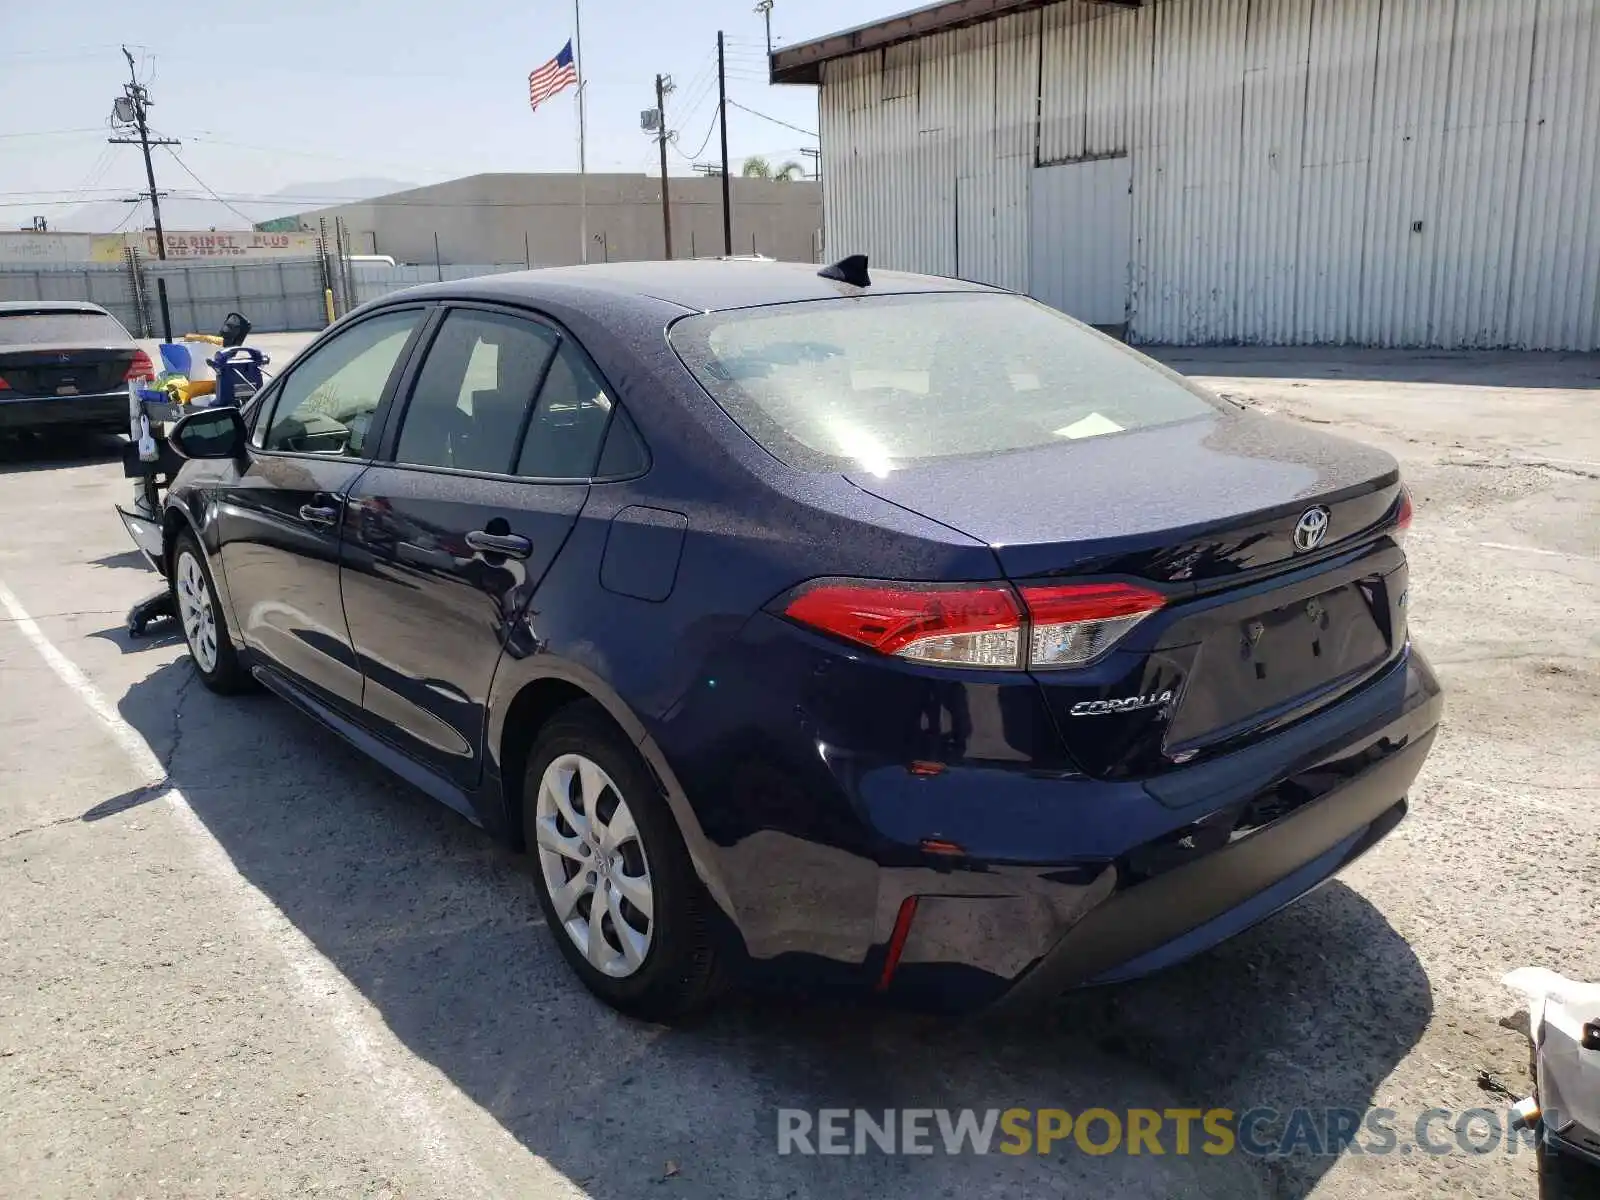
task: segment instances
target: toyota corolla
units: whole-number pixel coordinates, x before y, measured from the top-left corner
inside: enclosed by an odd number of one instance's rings
[[[1405,537],[1412,505],[1389,455],[1303,425],[1240,410],[1126,347],[1026,297],[963,281],[872,271],[856,258],[830,268],[748,261],[622,264],[538,271],[426,286],[372,303],[328,329],[246,408],[191,415],[172,439],[188,461],[167,497],[163,560],[197,673],[217,693],[263,684],[423,790],[525,851],[552,936],[583,984],[620,1010],[670,1020],[740,977],[845,987],[894,1002],[964,1007],[1128,978],[1180,960],[1252,925],[1334,875],[1396,826],[1441,717],[1439,686],[1408,635]]]

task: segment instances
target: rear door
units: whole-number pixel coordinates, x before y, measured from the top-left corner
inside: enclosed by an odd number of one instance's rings
[[[417,306],[380,312],[338,331],[297,360],[255,412],[254,441],[243,468],[218,490],[217,530],[236,629],[246,646],[325,701],[352,711],[360,709],[361,682],[341,604],[338,550],[348,491],[370,461],[379,408],[404,364],[428,309]]]
[[[582,350],[558,329],[523,313],[465,304],[449,309],[413,378],[404,406],[385,434],[385,454],[352,488],[342,559],[343,594],[352,640],[365,680],[363,704],[372,727],[462,789],[477,784],[487,692],[508,630],[560,550],[585,501],[612,402]]]

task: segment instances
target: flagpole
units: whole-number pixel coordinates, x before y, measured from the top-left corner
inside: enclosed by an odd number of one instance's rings
[[[586,147],[586,120],[585,91],[587,82],[583,67],[581,40],[581,0],[574,0],[574,54],[578,77],[577,100],[579,130],[578,134],[580,189],[580,262],[586,263],[588,251],[587,213]]]

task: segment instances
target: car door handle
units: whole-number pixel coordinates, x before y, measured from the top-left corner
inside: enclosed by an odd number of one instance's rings
[[[479,530],[466,533],[465,540],[468,546],[481,553],[498,555],[511,558],[526,559],[532,553],[532,544],[528,538],[519,535],[497,534]]]
[[[339,512],[338,507],[326,507],[307,504],[300,507],[299,514],[301,520],[309,524],[328,526],[334,525],[338,518]]]

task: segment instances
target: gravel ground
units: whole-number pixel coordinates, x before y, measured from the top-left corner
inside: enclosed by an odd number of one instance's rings
[[[175,640],[128,641],[121,615],[153,585],[111,509],[127,488],[107,442],[0,443],[0,880],[0,1196],[898,1197],[1128,1194],[1220,1197],[1535,1196],[1532,1156],[1405,1153],[1411,1126],[1423,1110],[1504,1106],[1479,1075],[1525,1090],[1527,1051],[1499,976],[1524,963],[1600,979],[1600,358],[1590,357],[1180,350],[1166,361],[1245,401],[1383,445],[1401,459],[1418,501],[1412,549],[1413,630],[1449,688],[1447,723],[1400,829],[1341,879],[1204,958],[1145,982],[1075,995],[1028,1024],[943,1026],[897,1015],[733,1002],[693,1029],[669,1031],[628,1022],[599,1007],[567,976],[518,860],[269,697],[224,701],[199,688]],[[778,1107],[1275,1107],[1395,1109],[1401,1144],[1392,1155],[1193,1156],[777,1157]],[[264,338],[281,363],[300,339]]]

